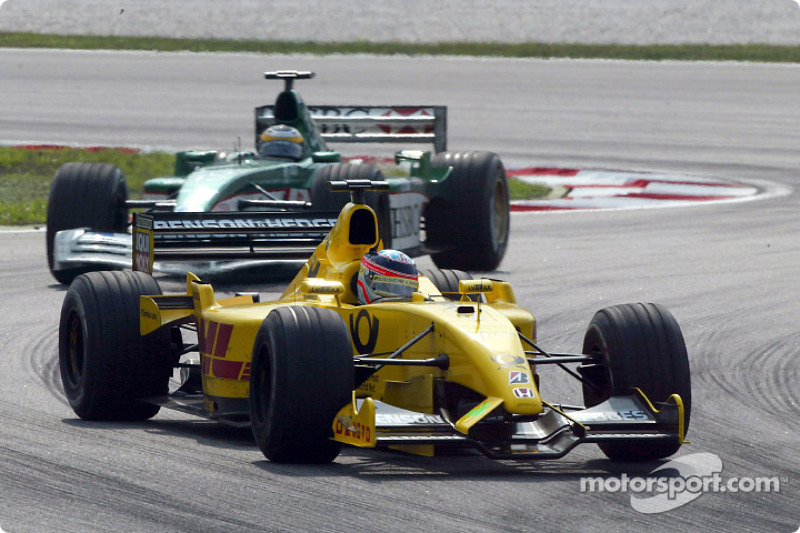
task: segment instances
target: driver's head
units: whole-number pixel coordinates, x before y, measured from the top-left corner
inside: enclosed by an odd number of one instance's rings
[[[288,159],[298,161],[303,158],[304,150],[304,140],[302,134],[296,129],[290,126],[282,124],[278,124],[269,127],[261,134],[258,149],[259,156],[264,157]]]
[[[362,259],[357,281],[357,295],[360,304],[373,303],[385,298],[410,300],[412,293],[417,291],[419,286],[417,267],[411,258],[403,252],[392,250],[382,250],[375,253],[367,253]]]

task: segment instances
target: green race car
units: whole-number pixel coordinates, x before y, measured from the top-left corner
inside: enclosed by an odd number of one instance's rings
[[[366,199],[381,221],[383,244],[415,256],[429,253],[438,267],[488,271],[498,268],[508,244],[510,215],[508,185],[504,165],[496,154],[482,151],[450,152],[446,150],[446,106],[307,106],[293,87],[295,80],[313,78],[312,72],[284,71],[265,73],[266,79],[285,82],[274,104],[256,107],[255,150],[226,153],[217,151],[189,151],[176,154],[175,176],[152,178],[145,183],[144,200],[130,200],[122,171],[113,165],[92,163],[67,163],[57,171],[51,186],[47,220],[47,251],[49,267],[56,280],[65,284],[86,271],[131,268],[130,209],[181,213],[274,211],[295,212],[296,216],[283,224],[322,228],[316,234],[305,232],[270,254],[262,253],[256,258],[242,254],[212,262],[204,261],[201,254],[186,254],[194,271],[209,273],[252,268],[263,269],[265,261],[301,265],[332,224],[348,196],[331,190],[328,182],[342,180],[388,180],[388,192],[371,192]],[[329,149],[326,143],[432,143],[433,151],[401,150],[385,165],[377,159],[345,159],[339,152]],[[168,270],[167,265],[157,264],[156,269]],[[179,223],[192,225],[190,217]]]

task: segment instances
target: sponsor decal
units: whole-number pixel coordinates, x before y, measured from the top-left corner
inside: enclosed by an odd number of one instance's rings
[[[379,319],[370,315],[366,310],[361,309],[355,319],[351,313],[350,318],[350,326],[351,336],[355,347],[359,354],[368,354],[373,352],[377,343],[379,331]],[[362,332],[366,332],[367,342],[362,341]]]
[[[201,320],[198,334],[199,348],[200,353],[209,354],[213,351],[214,343],[216,339],[216,333],[220,323],[213,321],[205,321]]]
[[[351,424],[344,424],[340,416],[336,418],[335,429],[336,434],[358,442],[370,443],[371,438],[371,428],[369,426],[353,420]]]
[[[151,252],[153,244],[153,232],[137,226],[134,231],[133,242],[134,247],[133,254],[133,270],[152,274]],[[145,222],[152,222],[150,219]]]
[[[376,424],[381,425],[400,425],[423,424],[444,424],[445,422],[443,418],[439,415],[419,413],[409,414],[386,414],[376,413]]]
[[[521,385],[530,383],[529,376],[527,372],[517,371],[511,371],[509,374],[509,385],[513,385],[516,384]]]
[[[239,380],[244,381],[248,381],[249,383],[251,371],[251,364],[252,363],[248,362],[244,364]]]
[[[397,193],[390,196],[390,205],[392,240],[393,246],[402,249],[412,248],[419,245],[420,241],[420,219],[423,207],[428,201],[426,197],[417,193]]]
[[[491,284],[485,283],[479,281],[472,283],[465,283],[466,288],[466,292],[490,292],[493,288]]]
[[[433,125],[427,124],[421,128],[417,128],[412,125],[403,125],[399,127],[391,124],[383,124],[378,126],[384,133],[399,134],[406,134],[429,133],[433,132]],[[424,108],[395,108],[383,113],[383,116],[391,118],[396,117],[428,117],[433,118],[431,112]]]
[[[373,375],[358,387],[357,391],[359,392],[371,396],[376,394],[378,390],[381,381],[378,377],[373,374]]]
[[[313,116],[328,117],[337,117],[342,116],[347,117],[362,116],[366,117],[370,115],[370,111],[368,108],[348,107],[324,107],[308,106],[307,109]],[[320,133],[324,134],[343,133],[356,134],[365,132],[366,130],[363,126],[355,128],[348,124],[323,124],[319,124]]]
[[[583,412],[578,415],[576,415],[582,423],[603,422],[626,421],[633,421],[650,420],[651,418],[646,411],[639,410],[627,410],[629,411],[603,412]]]
[[[156,230],[205,229],[281,229],[304,228],[332,228],[337,219],[321,218],[312,219],[300,218],[280,218],[276,219],[266,218],[239,218],[208,220],[200,218],[192,220],[177,220],[155,221],[154,226]]]
[[[536,396],[535,392],[532,388],[524,387],[518,387],[513,389],[513,393],[516,398],[525,399],[535,398]]]
[[[151,247],[150,239],[148,234],[144,232],[137,232],[135,246],[137,251],[145,254],[149,254]]]
[[[307,106],[308,110],[314,118],[321,117],[329,118],[342,117],[384,117],[388,118],[413,117],[434,118],[434,108],[412,107],[407,108],[374,106],[370,107],[345,107],[323,106]],[[356,134],[365,133],[370,130],[384,133],[407,134],[429,133],[433,131],[431,123],[426,121],[422,127],[416,127],[412,124],[404,124],[399,126],[388,121],[384,124],[380,123],[372,124],[366,122],[355,125],[344,123],[326,123],[322,120],[319,125],[320,133],[325,134],[335,134],[340,133]],[[261,110],[261,117],[267,118],[272,116],[272,109]]]
[[[518,356],[511,354],[499,354],[492,357],[491,360],[498,364],[498,370],[511,367],[518,367],[521,369],[525,369],[525,364],[527,361],[524,357]]]
[[[341,294],[343,291],[342,285],[308,285],[308,294]]]
[[[198,342],[202,360],[202,374],[225,379],[239,380],[244,379],[249,380],[249,366],[245,369],[243,362],[225,360],[234,328],[232,324],[201,320],[198,332]]]
[[[231,361],[215,358],[211,358],[211,374],[215,377],[223,379],[235,380],[239,380],[240,376],[241,376],[244,363],[236,361]]]

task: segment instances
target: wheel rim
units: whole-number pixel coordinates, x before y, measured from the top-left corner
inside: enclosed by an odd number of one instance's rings
[[[584,347],[583,354],[592,356],[602,361],[589,368],[586,368],[581,372],[584,379],[600,390],[595,390],[585,383],[583,387],[584,394],[584,398],[587,408],[598,404],[610,397],[612,388],[612,380],[606,351],[601,342],[595,335],[587,337],[587,345]]]
[[[81,324],[80,317],[73,313],[70,317],[68,325],[68,352],[67,363],[65,366],[66,375],[69,385],[74,389],[80,386],[85,358],[85,346]]]
[[[501,179],[497,179],[495,182],[492,207],[492,237],[495,248],[499,248],[507,242],[509,230],[509,222],[508,195],[505,182]]]
[[[270,406],[271,384],[271,373],[267,355],[262,353],[258,358],[259,363],[251,376],[250,387],[254,389],[251,392],[253,402],[252,415],[254,419],[252,422],[259,427],[264,427],[267,423],[267,415]]]

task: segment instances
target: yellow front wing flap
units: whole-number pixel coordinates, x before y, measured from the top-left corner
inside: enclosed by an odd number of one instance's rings
[[[353,393],[351,403],[341,409],[337,415],[333,423],[334,440],[347,444],[359,447],[375,447],[377,442],[376,435],[376,413],[374,401],[370,398],[365,398],[359,410],[357,405],[355,393]]]

